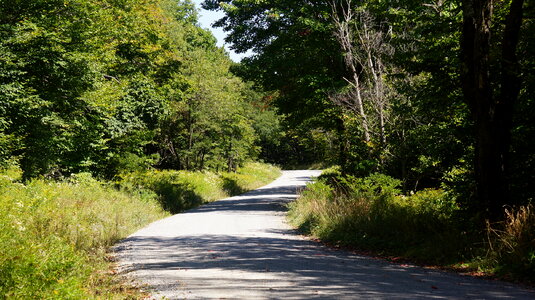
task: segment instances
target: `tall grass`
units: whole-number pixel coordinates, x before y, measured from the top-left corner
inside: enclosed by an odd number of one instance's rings
[[[68,181],[58,182],[50,182],[42,180],[34,180],[24,185],[5,175],[0,179],[0,240],[0,298],[27,299],[81,299],[95,297],[97,293],[109,298],[124,298],[111,291],[103,291],[101,286],[95,286],[101,279],[98,275],[106,272],[107,265],[104,260],[106,248],[138,228],[166,215],[157,202],[154,194],[141,196],[124,193],[94,180],[87,174],[81,174]]]
[[[456,209],[441,190],[425,190],[409,196],[400,195],[398,188],[400,182],[385,175],[375,174],[362,179],[348,177],[333,187],[325,180],[310,184],[298,200],[290,204],[289,216],[291,223],[303,230],[324,240],[346,245],[355,245],[362,248],[378,250],[386,254],[403,255],[431,262],[442,262],[458,258],[451,255],[463,246],[462,242],[459,238],[459,230],[451,217]],[[439,244],[445,247],[435,247]]]
[[[123,177],[119,185],[130,190],[147,190],[156,193],[161,207],[174,214],[199,205],[206,202],[227,196],[221,188],[222,182],[220,177],[214,173],[208,172],[193,172],[183,171],[165,170],[163,171],[154,171],[133,173]]]
[[[451,197],[445,191],[430,189],[421,191],[408,195],[402,195],[398,189],[399,181],[381,174],[375,174],[365,178],[342,177],[336,172],[330,171],[321,176],[319,181],[308,185],[297,200],[289,205],[289,218],[291,223],[305,232],[327,241],[374,251],[388,255],[406,257],[420,262],[454,266],[461,266],[535,283],[535,212],[532,205],[506,210],[507,218],[505,222],[488,226],[486,236],[483,230],[478,230],[463,228],[467,222],[460,219],[463,215]]]
[[[13,168],[0,173],[0,299],[88,299],[95,298],[112,299],[141,298],[139,292],[129,290],[117,284],[117,279],[109,275],[110,265],[106,258],[108,248],[116,242],[151,222],[176,212],[235,193],[252,189],[269,182],[281,174],[278,169],[265,164],[248,163],[236,173],[217,174],[208,172],[163,171],[153,171],[128,175],[118,184],[111,184],[98,181],[86,173],[77,174],[66,180],[59,182],[38,179],[22,184],[20,180],[20,171]]]
[[[221,174],[222,186],[223,189],[226,194],[231,196],[240,194],[257,188],[271,182],[281,174],[280,169],[274,166],[267,164],[249,162],[236,170],[238,171],[229,173],[227,172]]]
[[[500,224],[488,224],[487,231],[488,235],[487,254],[483,261],[489,267],[499,274],[505,275],[518,280],[527,279],[535,284],[535,208],[532,204],[515,209],[506,209],[506,220]]]

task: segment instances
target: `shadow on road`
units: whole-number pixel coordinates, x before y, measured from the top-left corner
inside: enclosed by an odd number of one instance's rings
[[[151,257],[155,255],[162,259],[137,266],[141,269],[157,271],[182,271],[182,276],[188,276],[188,282],[200,282],[203,290],[268,289],[270,293],[285,295],[286,299],[321,298],[327,297],[344,298],[372,298],[376,297],[384,299],[398,298],[409,299],[436,297],[465,299],[469,298],[488,299],[499,298],[520,299],[528,297],[527,293],[504,287],[497,291],[491,282],[408,266],[393,264],[383,261],[351,255],[342,251],[326,249],[306,240],[292,240],[277,238],[225,236],[215,235],[213,236],[182,236],[178,238],[132,237],[130,241],[147,251]],[[232,279],[232,270],[245,274],[254,274],[265,273],[266,276],[255,276],[237,281]],[[223,270],[214,278],[205,274],[212,270]],[[156,290],[161,290],[166,288],[155,286]]]
[[[294,186],[278,186],[280,187],[267,188],[251,191],[242,195],[218,201],[185,212],[182,214],[187,214],[204,213],[212,211],[235,211],[245,213],[248,211],[284,211],[287,203],[295,199],[297,194],[297,188]]]
[[[449,273],[406,265],[395,264],[382,260],[359,256],[341,250],[329,249],[319,244],[300,237],[282,222],[282,212],[287,203],[296,197],[296,191],[309,176],[292,177],[291,183],[269,186],[238,196],[215,202],[172,217],[123,241],[117,249],[120,256],[131,264],[126,269],[148,282],[153,288],[169,298],[188,298],[192,295],[202,298],[220,297],[257,299],[262,298],[306,299],[317,298],[344,299],[367,298],[396,299],[440,298],[455,299],[532,299],[535,295],[512,285],[502,284]],[[224,235],[220,229],[226,226],[234,226]],[[241,226],[246,221],[257,222],[252,226]]]

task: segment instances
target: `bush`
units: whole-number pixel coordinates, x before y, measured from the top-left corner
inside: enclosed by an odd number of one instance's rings
[[[289,217],[292,223],[301,229],[322,239],[337,243],[384,251],[396,255],[405,255],[423,260],[436,262],[456,259],[462,247],[459,230],[455,225],[452,217],[457,208],[447,194],[440,190],[425,190],[410,196],[400,195],[400,181],[382,174],[373,174],[364,178],[331,176],[309,185],[298,200],[290,204]],[[337,178],[335,186],[329,185],[326,180],[332,181]],[[436,248],[436,244],[448,246]]]

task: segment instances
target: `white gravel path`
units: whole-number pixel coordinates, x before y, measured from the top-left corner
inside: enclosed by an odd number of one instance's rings
[[[310,177],[319,175],[320,171],[284,171],[283,175],[273,183],[243,195],[225,199],[156,222],[137,232],[115,247],[120,269],[123,273],[152,288],[154,298],[187,299],[400,299],[535,299],[535,292],[510,284],[479,279],[436,270],[397,264],[330,249],[297,234],[285,221],[285,204],[296,198],[296,189],[303,187]]]

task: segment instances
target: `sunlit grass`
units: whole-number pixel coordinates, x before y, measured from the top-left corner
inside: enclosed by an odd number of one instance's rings
[[[93,179],[87,174],[81,174],[61,183],[42,180],[33,180],[23,185],[4,176],[0,184],[0,228],[0,296],[17,299],[80,299],[93,297],[96,293],[107,294],[91,284],[97,274],[106,272],[105,254],[108,247],[137,229],[151,222],[167,215],[159,206],[154,195],[138,196],[119,191]]]
[[[74,175],[70,178],[60,182],[37,179],[24,183],[20,182],[20,172],[15,167],[0,174],[0,278],[0,298],[17,299],[136,299],[144,296],[140,290],[129,288],[119,276],[114,276],[113,265],[109,260],[107,251],[114,243],[153,221],[168,216],[170,212],[176,212],[225,197],[237,191],[250,190],[270,182],[280,174],[279,170],[269,165],[249,163],[235,173],[218,174],[207,172],[166,171],[152,171],[141,174],[132,174],[118,184],[103,183],[84,173]],[[231,182],[235,190],[226,190],[224,182]]]
[[[246,164],[242,167],[238,168],[237,172],[231,173],[196,172],[167,170],[161,171],[154,171],[134,173],[125,176],[119,184],[131,190],[147,190],[154,191],[158,196],[159,201],[162,207],[172,213],[178,213],[187,209],[195,207],[202,204],[226,197],[239,194],[259,187],[272,181],[280,175],[280,170],[272,165],[251,162]]]

